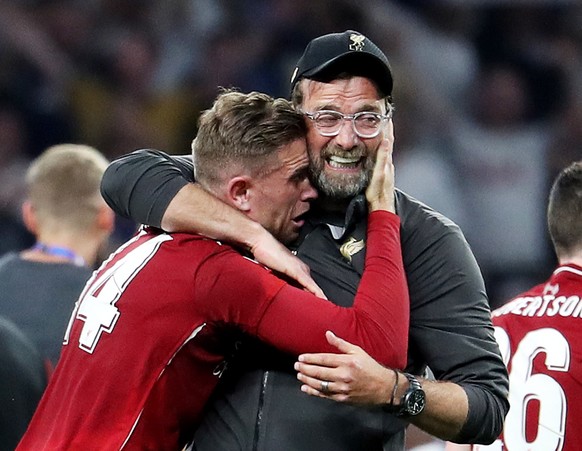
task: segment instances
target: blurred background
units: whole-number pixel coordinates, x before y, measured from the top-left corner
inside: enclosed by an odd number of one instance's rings
[[[476,255],[484,275],[493,307],[548,276],[555,262],[546,233],[545,206],[550,183],[559,170],[573,160],[582,159],[582,6],[579,1],[543,0],[393,0],[166,0],[0,0],[0,254],[33,244],[20,219],[24,172],[30,160],[51,144],[77,142],[97,147],[111,160],[139,148],[157,148],[173,154],[188,154],[200,111],[210,106],[220,86],[263,91],[275,96],[289,97],[289,77],[307,42],[318,35],[351,29],[363,32],[384,50],[392,65],[395,81],[395,157],[397,186],[450,217],[461,226]],[[127,238],[137,226],[119,217],[112,248]]]

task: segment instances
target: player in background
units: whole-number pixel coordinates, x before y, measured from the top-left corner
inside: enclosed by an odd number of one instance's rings
[[[516,297],[492,313],[496,337],[509,372],[510,387],[509,392],[510,408],[501,437],[490,446],[473,446],[472,451],[575,451],[580,449],[582,436],[582,161],[577,161],[566,168],[557,176],[550,193],[547,214],[548,228],[558,261],[558,266],[547,281]],[[447,444],[447,451],[472,449],[467,445]]]
[[[101,179],[108,162],[101,152],[90,146],[71,143],[63,143],[48,148],[29,165],[26,176],[27,196],[22,206],[23,222],[36,239],[35,245],[20,252],[10,252],[0,257],[0,314],[14,323],[33,343],[52,368],[57,365],[67,324],[74,305],[94,269],[99,265],[115,223],[114,213],[105,203],[99,192]]]

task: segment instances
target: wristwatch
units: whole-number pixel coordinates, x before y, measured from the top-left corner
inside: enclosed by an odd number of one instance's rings
[[[402,398],[401,397],[400,403],[397,407],[396,416],[400,417],[415,416],[419,414],[424,410],[426,402],[425,393],[419,381],[413,374],[403,373],[409,381],[409,386]]]

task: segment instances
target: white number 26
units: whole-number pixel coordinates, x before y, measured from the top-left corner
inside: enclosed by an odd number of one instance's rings
[[[508,334],[501,327],[495,327],[495,335],[500,347],[504,362],[507,365],[511,357],[511,364],[509,398],[511,407],[505,421],[504,440],[508,450],[559,451],[563,449],[567,409],[567,400],[563,389],[555,379],[546,374],[532,374],[534,358],[541,353],[545,353],[545,365],[549,373],[568,371],[570,364],[570,347],[564,336],[557,330],[550,328],[544,328],[532,331],[526,334],[519,344],[512,358],[510,354],[510,344]],[[534,400],[539,402],[539,413],[537,435],[533,441],[527,443],[526,434],[526,415],[528,404]]]

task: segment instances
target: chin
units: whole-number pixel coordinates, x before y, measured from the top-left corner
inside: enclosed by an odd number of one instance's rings
[[[336,172],[320,172],[315,178],[314,182],[319,192],[329,198],[340,200],[350,199],[364,191],[367,185],[369,177],[367,171],[361,171],[356,174],[343,174]]]
[[[297,240],[299,236],[299,232],[294,231],[285,233],[283,237],[278,240],[287,246],[291,244]]]
[[[365,185],[358,183],[333,183],[323,182],[320,184],[318,184],[318,190],[327,197],[340,200],[349,199],[363,192]]]

